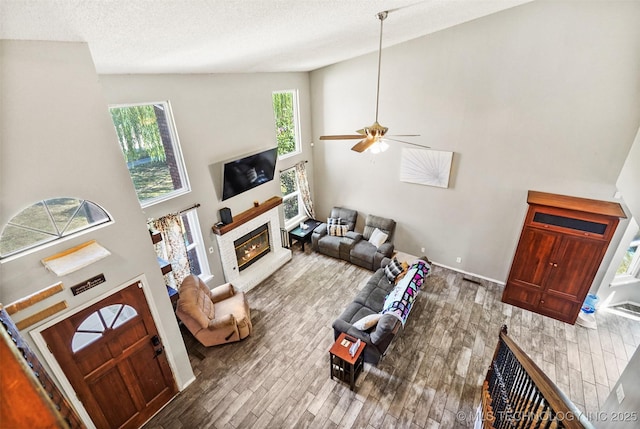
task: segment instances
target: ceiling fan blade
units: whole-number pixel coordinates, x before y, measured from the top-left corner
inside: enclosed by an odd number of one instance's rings
[[[363,135],[327,135],[325,136],[320,136],[319,140],[339,140],[358,139],[362,139]]]
[[[374,139],[363,139],[351,148],[351,150],[361,153],[368,149],[375,141]]]
[[[386,136],[382,139],[384,140],[388,140],[402,143],[417,146],[423,148],[430,148],[430,146],[426,146],[421,144],[416,143],[402,140],[391,138],[390,138]]]

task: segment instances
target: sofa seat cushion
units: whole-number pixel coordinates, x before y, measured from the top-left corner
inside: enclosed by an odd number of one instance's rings
[[[231,297],[225,300],[218,302],[214,304],[216,314],[220,315],[220,316],[229,314],[233,315],[237,323],[240,323],[249,318],[247,312],[247,307],[245,298],[243,292],[238,292]]]
[[[374,254],[378,251],[377,247],[365,240],[362,240],[355,244],[351,251],[351,258],[354,258],[362,260],[372,260]]]
[[[351,302],[345,309],[338,319],[340,319],[352,324],[361,319],[372,314],[378,313],[367,307],[355,302]]]
[[[367,307],[373,311],[378,312],[382,310],[385,299],[389,292],[389,288],[379,287],[377,284],[371,283],[367,285],[362,291],[358,293],[354,300],[357,303]],[[385,283],[389,283],[388,282],[385,278]]]
[[[339,258],[340,250],[340,244],[342,240],[342,237],[334,236],[330,236],[326,235],[318,242],[318,246],[321,253],[337,258]]]

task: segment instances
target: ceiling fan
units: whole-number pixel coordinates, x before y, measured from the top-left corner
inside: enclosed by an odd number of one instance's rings
[[[383,140],[395,141],[427,148],[428,147],[419,144],[397,139],[390,137],[416,137],[420,135],[416,134],[397,135],[389,136],[386,135],[388,128],[379,124],[378,119],[378,115],[380,84],[381,56],[382,48],[383,21],[387,18],[389,11],[383,11],[376,15],[380,22],[380,36],[378,58],[377,82],[376,95],[375,120],[372,125],[356,131],[359,134],[347,135],[326,135],[320,136],[320,140],[338,140],[361,139],[351,149],[357,152],[361,153],[369,149],[374,153],[382,152],[389,147]]]

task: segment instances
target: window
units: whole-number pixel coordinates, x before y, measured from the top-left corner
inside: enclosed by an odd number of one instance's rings
[[[190,210],[181,215],[184,228],[184,237],[187,254],[192,274],[197,275],[204,279],[211,276],[205,249],[203,242],[196,211]]]
[[[156,255],[163,260],[171,263],[172,270],[165,275],[165,279],[172,288],[177,289],[187,275],[192,274],[198,275],[204,281],[208,280],[211,276],[196,210],[190,209],[178,214],[171,214],[149,222],[149,226],[152,230],[159,231],[163,239],[155,244]]]
[[[283,202],[285,225],[288,226],[301,220],[303,216],[303,203],[302,203],[294,167],[283,171],[280,175],[281,190],[283,197]]]
[[[111,218],[103,208],[93,202],[75,198],[61,197],[41,201],[23,210],[11,219],[4,228],[0,237],[0,260],[8,257],[72,235],[88,231],[98,226],[111,222]]]
[[[637,250],[640,245],[640,229],[635,218],[631,218],[626,230],[623,235],[614,259],[613,264],[618,257],[620,261],[616,268],[615,275],[611,283],[612,286],[623,285],[631,283],[638,283],[640,278],[640,252]]]
[[[297,91],[295,90],[273,92],[272,97],[273,107],[275,118],[276,134],[278,149],[278,155],[280,159],[295,154],[300,153],[299,120]]]
[[[133,184],[142,207],[146,207],[153,204],[190,191],[189,185],[176,132],[170,108],[168,101],[158,103],[111,107],[110,111],[121,149],[128,167]]]
[[[101,338],[107,329],[115,329],[136,316],[138,315],[133,307],[123,304],[115,304],[102,308],[98,311],[91,313],[79,326],[73,336],[71,347],[73,353],[77,352]]]
[[[638,247],[640,244],[640,231],[636,233],[623,257],[622,261],[616,272],[616,277],[638,277],[640,270],[640,252],[638,252]]]

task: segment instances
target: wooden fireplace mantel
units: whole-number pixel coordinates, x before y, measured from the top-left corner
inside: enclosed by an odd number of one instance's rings
[[[274,196],[255,207],[253,207],[233,217],[233,222],[219,226],[215,225],[212,228],[213,233],[219,235],[223,235],[245,223],[276,207],[282,203],[282,197]]]

